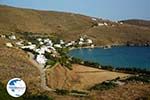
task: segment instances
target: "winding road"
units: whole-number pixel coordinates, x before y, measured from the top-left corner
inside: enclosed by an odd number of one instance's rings
[[[55,91],[55,89],[52,89],[47,86],[46,82],[46,78],[45,71],[47,69],[44,69],[44,65],[38,64],[34,59],[34,55],[33,54],[28,52],[29,57],[29,61],[35,66],[37,67],[40,73],[40,77],[41,83],[40,83],[42,88],[47,91]]]

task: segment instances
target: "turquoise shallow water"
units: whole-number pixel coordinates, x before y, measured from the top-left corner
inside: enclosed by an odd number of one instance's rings
[[[75,49],[70,51],[69,54],[70,55],[74,57],[80,58],[87,61],[91,61],[96,62],[102,65],[110,65],[116,67],[135,67],[137,68],[150,70],[150,47],[127,47],[124,46],[120,47],[114,47],[110,49],[97,48],[91,49],[85,48],[79,49]]]

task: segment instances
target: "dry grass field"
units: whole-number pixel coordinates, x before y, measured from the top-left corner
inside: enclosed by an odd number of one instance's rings
[[[73,70],[68,70],[67,68],[60,66],[61,65],[54,67],[56,68],[52,68],[48,70],[47,71],[47,80],[49,87],[54,88],[66,89],[73,90],[85,90],[89,88],[98,83],[100,83],[107,80],[111,80],[116,78],[119,77],[124,77],[129,76],[128,74],[113,72],[99,69],[91,68],[86,66],[75,64],[73,66]]]
[[[59,99],[64,100],[150,100],[150,84],[146,84],[134,83],[130,83],[128,84],[127,84],[123,86],[117,87],[113,89],[102,91],[92,91],[88,97],[82,97],[66,96],[55,96],[55,100],[61,100]]]

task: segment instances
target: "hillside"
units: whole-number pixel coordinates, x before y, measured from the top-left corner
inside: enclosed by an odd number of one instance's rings
[[[14,7],[4,6],[0,5],[0,33],[2,34],[6,34],[12,32],[32,32],[37,35],[38,34],[45,34],[49,35],[53,33],[57,33],[55,35],[66,40],[72,40],[76,39],[80,36],[82,35],[86,35],[93,39],[94,41],[97,45],[116,44],[124,43],[128,42],[139,43],[149,43],[150,37],[150,28],[148,27],[141,27],[129,24],[125,24],[125,23],[121,24],[118,22],[112,22],[112,21],[95,18],[93,21],[91,17],[78,14],[60,12],[48,11],[41,11],[29,9],[16,8]],[[108,25],[99,25],[97,24],[102,24],[100,23],[105,23]]]
[[[132,19],[128,20],[124,20],[120,22],[122,22],[133,25],[141,26],[145,27],[149,27],[150,29],[150,20],[141,20],[135,19]]]
[[[4,45],[10,40],[2,39],[0,38],[0,68],[1,73],[0,74],[0,82],[1,82],[6,85],[6,83],[7,83],[9,79],[16,77],[20,77],[26,81],[26,85],[28,86],[28,91],[33,93],[33,94],[38,92],[41,91],[40,84],[39,85],[40,80],[39,76],[40,78],[39,72],[35,66],[29,61],[28,56],[26,53],[18,49],[14,48],[8,48]]]

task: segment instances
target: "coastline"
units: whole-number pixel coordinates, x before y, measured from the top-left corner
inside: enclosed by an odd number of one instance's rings
[[[118,44],[113,44],[101,45],[97,45],[93,47],[89,46],[81,47],[76,47],[78,48],[75,47],[69,48],[69,52],[71,50],[78,49],[87,48],[87,49],[100,48],[109,49],[113,47],[119,47],[123,46],[132,47],[150,47],[150,45],[146,45],[136,44],[129,44],[125,43],[122,43]]]
[[[88,65],[87,65],[81,63],[81,65],[85,65],[85,66],[92,67],[100,69],[108,70],[111,71],[124,73],[135,74],[143,74],[150,75],[150,70],[148,69],[142,68],[144,69],[140,68],[132,67],[132,68],[118,67],[116,67],[108,65],[109,66],[105,65],[107,66],[103,65],[102,65],[98,63],[88,61],[88,63],[92,64],[90,65],[92,66]],[[130,47],[150,47],[150,46],[138,46],[136,45],[132,46],[128,46],[125,44],[110,44],[112,45],[108,45],[112,47],[107,49],[110,49],[114,47],[119,47],[123,46]],[[77,48],[71,48],[70,50],[80,49],[84,48],[89,49],[99,48],[103,48],[107,45],[102,45],[104,46],[96,46],[93,48],[92,48],[89,46]],[[100,67],[96,66],[93,65],[98,64],[99,64]],[[81,59],[82,61],[87,62],[87,61],[85,61]]]
[[[111,47],[109,48],[115,47],[126,46],[126,44],[109,44],[107,45],[101,45],[97,46],[99,45],[93,47],[89,46],[81,47],[76,47],[78,48],[74,47],[70,48],[69,51],[76,49],[80,49],[84,48],[91,49],[96,48],[100,48]]]

